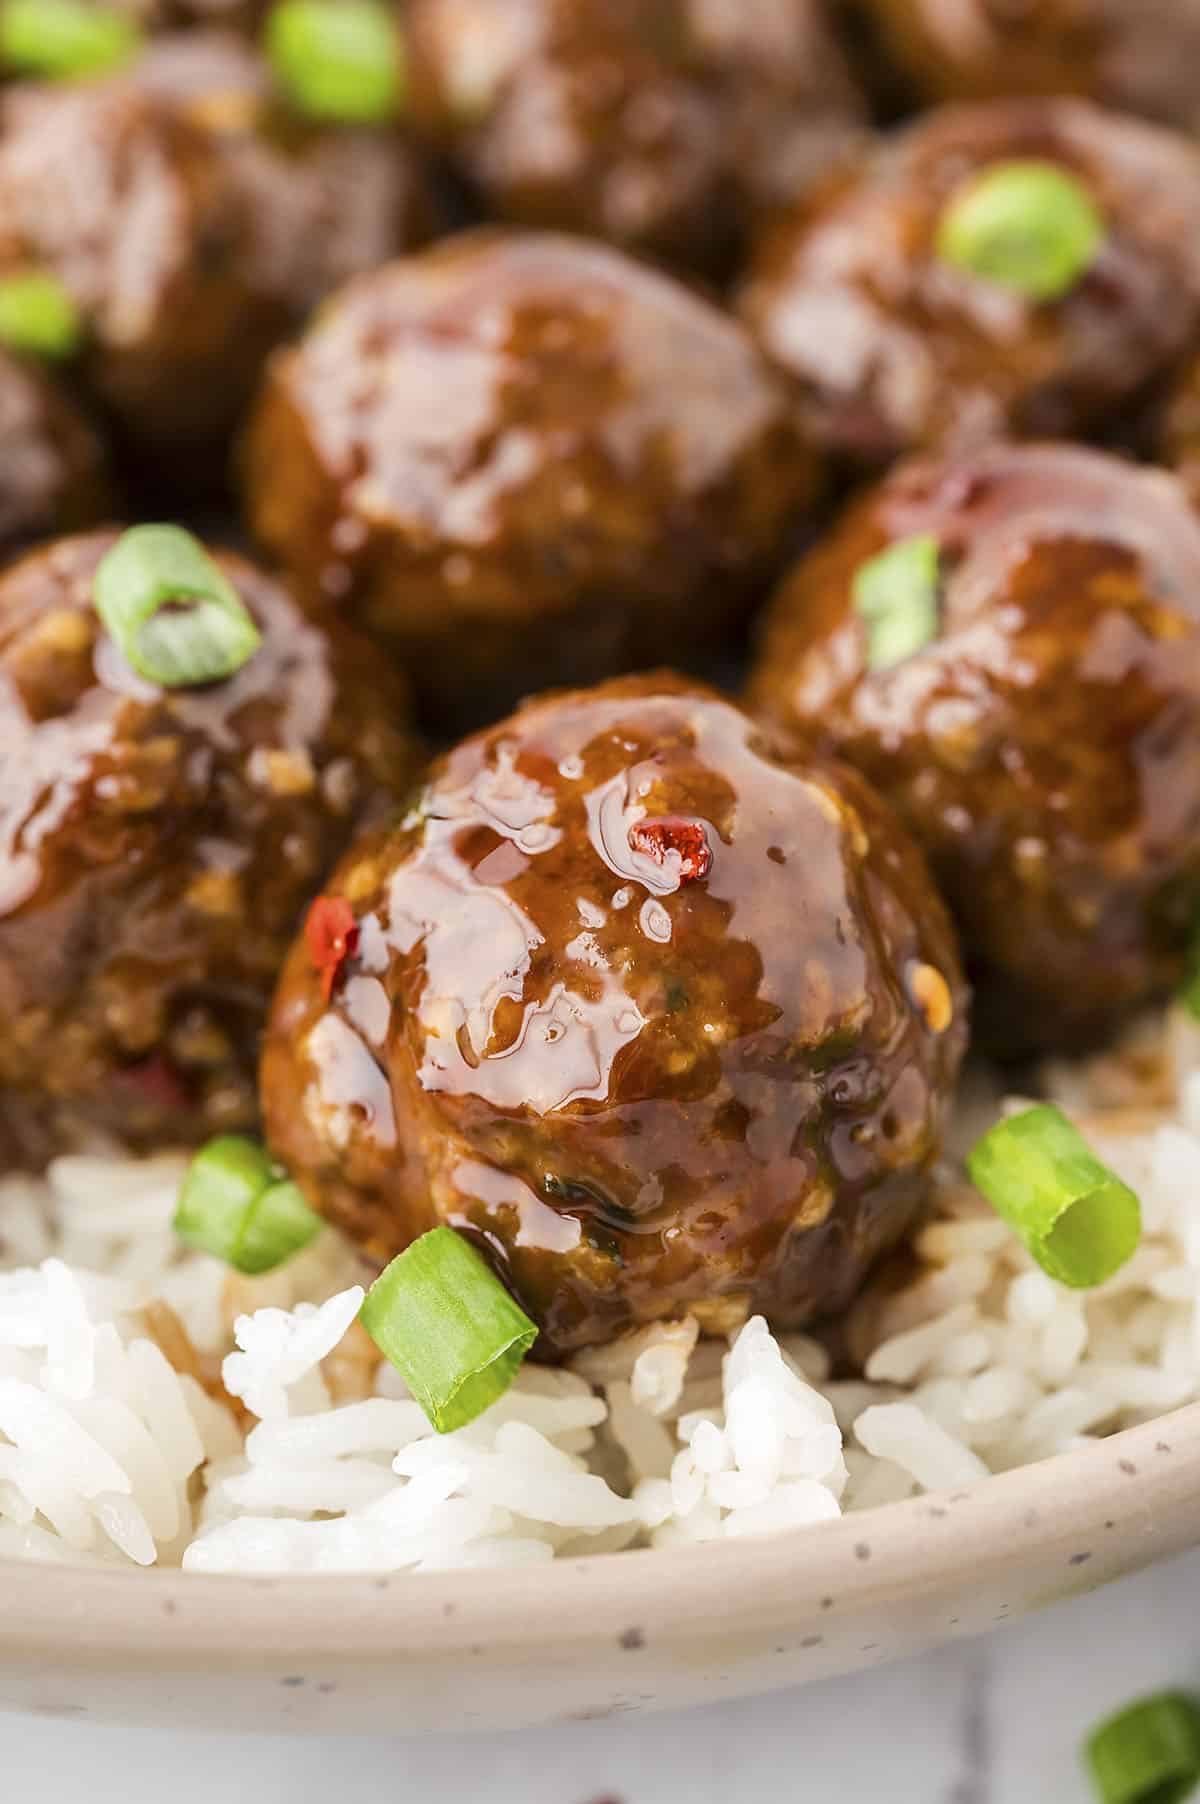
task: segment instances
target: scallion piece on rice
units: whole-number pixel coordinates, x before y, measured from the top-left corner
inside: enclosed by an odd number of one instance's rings
[[[246,1137],[229,1135],[213,1139],[194,1156],[181,1187],[174,1222],[175,1232],[190,1246],[213,1255],[244,1274],[259,1275],[282,1264],[309,1243],[321,1229],[321,1219],[309,1209],[296,1185],[290,1182],[259,1143]]]
[[[473,1421],[507,1390],[538,1334],[535,1326],[473,1247],[452,1228],[438,1227],[425,1234],[391,1262],[368,1292],[361,1314],[362,1323],[381,1352],[400,1373],[438,1433],[448,1433]]]
[[[250,1275],[261,1275],[284,1263],[310,1243],[320,1231],[323,1222],[308,1206],[298,1186],[290,1180],[281,1179],[270,1184],[255,1200],[245,1214],[230,1262],[238,1271]]]
[[[254,655],[261,642],[259,631],[236,590],[201,544],[185,529],[172,525],[143,525],[127,530],[99,563],[93,582],[94,603],[110,635],[134,669],[154,683],[169,688],[207,684],[230,678]]]
[[[83,323],[71,295],[55,276],[32,268],[0,278],[0,343],[20,354],[55,361],[69,359],[79,350],[83,339]]]
[[[21,73],[52,80],[66,80],[105,73],[130,61],[140,46],[140,31],[127,12],[82,0],[4,0],[0,8],[0,61]]]
[[[939,629],[940,550],[937,538],[930,534],[920,534],[896,542],[858,568],[853,582],[853,605],[866,627],[868,668],[873,671],[887,670],[908,659],[936,637]]]
[[[1066,1116],[1054,1105],[1036,1105],[997,1124],[976,1144],[968,1159],[968,1170],[975,1186],[1017,1234],[1040,1266],[1054,1279],[1073,1288],[1089,1288],[1104,1282],[1131,1257],[1141,1236],[1141,1215],[1138,1197],[1094,1153]]]
[[[367,124],[383,122],[397,115],[403,94],[403,47],[392,10],[374,0],[280,0],[270,15],[266,35],[267,54],[278,82],[298,109],[309,117],[327,121]]]
[[[1135,1702],[1103,1721],[1086,1740],[1086,1760],[1100,1804],[1175,1804],[1192,1795],[1200,1780],[1200,1708],[1184,1694],[1167,1692]]]

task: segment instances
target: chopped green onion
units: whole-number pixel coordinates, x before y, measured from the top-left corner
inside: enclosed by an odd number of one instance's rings
[[[1085,1754],[1100,1804],[1180,1804],[1200,1783],[1200,1710],[1191,1699],[1179,1693],[1167,1692],[1138,1701],[1103,1721],[1088,1738]]]
[[[178,1236],[192,1246],[227,1261],[239,1237],[247,1211],[257,1199],[280,1175],[262,1145],[246,1137],[227,1135],[213,1139],[194,1155],[181,1186],[173,1226]]]
[[[384,122],[396,116],[401,106],[404,70],[402,41],[391,8],[374,0],[281,0],[271,11],[266,33],[267,54],[279,83],[300,111],[315,119],[367,124]]]
[[[109,632],[136,671],[163,687],[183,687],[215,682],[232,676],[252,657],[262,642],[259,631],[237,592],[200,543],[188,531],[174,525],[144,525],[127,530],[97,566],[93,585],[94,604]]]
[[[13,351],[52,360],[67,359],[77,353],[83,338],[83,322],[72,298],[57,277],[37,270],[25,270],[0,278],[0,342]]]
[[[23,73],[56,80],[101,74],[123,65],[135,55],[140,45],[140,33],[134,20],[120,9],[92,4],[85,0],[4,0],[0,8],[0,60]]]
[[[951,197],[940,218],[936,244],[937,255],[947,263],[1039,302],[1059,299],[1071,290],[1094,262],[1107,236],[1105,221],[1083,183],[1055,163],[1032,159],[1000,162],[967,179]]]
[[[939,630],[940,550],[937,538],[930,534],[919,534],[897,542],[857,568],[853,585],[853,606],[867,627],[867,666],[873,671],[886,670],[912,656],[935,638]]]
[[[438,1227],[422,1236],[390,1263],[368,1292],[361,1314],[362,1323],[380,1351],[396,1367],[438,1433],[452,1432],[474,1420],[506,1391],[537,1336],[536,1327],[469,1242],[449,1227]]]
[[[270,1183],[251,1205],[245,1216],[230,1262],[241,1272],[252,1275],[268,1272],[297,1254],[314,1239],[322,1227],[322,1219],[309,1208],[298,1185],[285,1178]]]
[[[305,1247],[321,1229],[321,1219],[308,1207],[298,1189],[257,1142],[242,1136],[226,1135],[208,1142],[194,1157],[182,1182],[174,1222],[175,1232],[190,1246],[218,1257],[240,1272],[255,1276],[274,1269]]]
[[[1094,1153],[1065,1115],[1054,1105],[1037,1105],[998,1123],[976,1144],[967,1161],[972,1182],[1021,1239],[1040,1266],[1054,1279],[1073,1288],[1088,1288],[1104,1282],[1131,1257],[1142,1232],[1139,1199]]]

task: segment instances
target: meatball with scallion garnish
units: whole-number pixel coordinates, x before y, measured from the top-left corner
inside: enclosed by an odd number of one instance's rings
[[[392,129],[309,123],[287,104],[262,57],[232,34],[189,33],[150,40],[131,60],[99,79],[12,85],[0,97],[0,277],[31,272],[58,282],[77,318],[77,344],[67,372],[112,419],[116,433],[150,475],[168,474],[178,489],[212,488],[225,474],[229,436],[257,384],[266,357],[337,283],[424,239],[433,218],[421,163]]]
[[[281,584],[239,557],[209,553],[180,529],[148,527],[61,539],[10,567],[0,581],[0,1117],[27,1125],[26,1149],[64,1143],[80,1128],[109,1129],[135,1145],[170,1143],[253,1121],[256,1043],[270,992],[302,910],[360,821],[401,797],[417,769],[403,685],[345,629],[306,622]]]
[[[1092,1045],[1132,1010],[1168,993],[1183,977],[1200,912],[1200,525],[1175,479],[1080,446],[1033,445],[994,448],[972,456],[907,463],[852,509],[786,580],[772,606],[751,683],[751,701],[763,714],[805,731],[862,770],[908,822],[957,917],[976,990],[976,1027],[981,1040],[1003,1054]]]
[[[441,758],[401,824],[360,838],[313,907],[284,971],[265,1043],[261,1088],[269,1145],[313,1204],[382,1263],[436,1224],[450,1224],[476,1241],[558,1354],[688,1310],[717,1333],[758,1309],[786,1327],[841,1309],[876,1256],[900,1239],[919,1213],[966,1038],[966,998],[953,931],[919,854],[884,804],[855,772],[778,731],[763,729],[715,692],[661,672],[540,699]]]
[[[1169,372],[1200,331],[1200,148],[1178,135],[1072,99],[1013,100],[930,112],[891,138],[808,206],[801,206],[762,242],[741,295],[741,312],[768,354],[798,382],[805,415],[821,443],[855,468],[880,466],[905,451],[966,449],[999,437],[1072,437],[1111,434],[1150,386]]]
[[[305,338],[274,360],[247,436],[244,465],[249,524],[313,610],[340,610],[400,654],[437,724],[474,725],[542,686],[600,678],[667,657],[677,662],[734,638],[804,522],[815,490],[816,460],[795,427],[786,391],[740,326],[687,288],[606,246],[557,235],[476,231],[355,280],[331,300]]]

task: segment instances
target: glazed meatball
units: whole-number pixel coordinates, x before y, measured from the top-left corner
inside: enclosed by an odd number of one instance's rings
[[[262,646],[233,678],[204,688],[160,689],[137,675],[102,628],[92,600],[93,574],[117,535],[96,533],[61,540],[15,564],[0,580],[0,1081],[0,1118],[24,1119],[31,1139],[66,1140],[77,1124],[114,1130],[136,1145],[188,1139],[254,1119],[253,1070],[265,1007],[299,914],[363,815],[402,794],[416,773],[404,689],[349,632],[307,622],[279,584],[237,556],[218,559],[262,631]]]
[[[749,213],[795,193],[838,157],[860,129],[861,106],[818,0],[555,0],[412,0],[406,11],[412,114],[418,125],[452,153],[497,216],[528,225],[580,230],[712,275],[724,269],[739,248]]]
[[[885,52],[926,99],[974,99],[1006,94],[1076,94],[1192,129],[1200,120],[1194,72],[1200,49],[1200,4],[1191,0],[1049,0],[852,0],[853,9],[879,30]]]
[[[291,331],[330,287],[422,237],[427,221],[418,169],[404,146],[381,132],[309,128],[279,114],[263,64],[233,36],[194,35],[154,42],[131,68],[96,82],[10,88],[0,104],[0,269],[36,265],[61,278],[82,314],[89,338],[79,373],[136,448],[177,454],[175,466],[190,484],[224,465],[224,439],[255,386],[268,350]]]
[[[439,222],[423,166],[407,141],[379,128],[310,126],[287,110],[263,59],[225,32],[161,38],[145,51],[138,68],[142,85],[180,109],[218,139],[254,214],[255,277],[265,291],[285,298],[292,321],[301,319],[337,285],[429,236]]]
[[[953,461],[913,461],[859,503],[787,580],[773,604],[750,691],[759,710],[815,731],[823,743],[856,764],[894,803],[924,848],[959,921],[976,989],[979,1036],[1003,1054],[1085,1045],[1103,1035],[1125,1012],[1169,990],[1180,979],[1200,903],[1200,527],[1174,479],[1081,447],[997,447]],[[930,603],[929,618],[906,645],[875,641],[872,630],[882,571],[901,631]],[[897,546],[902,554],[883,566],[873,561]]]
[[[714,692],[659,673],[541,699],[442,759],[400,829],[364,837],[348,855],[316,909],[341,931],[342,957],[311,927],[286,964],[265,1044],[262,1090],[269,1140],[316,1205],[382,1262],[439,1221],[473,1234],[559,1353],[690,1308],[717,1331],[757,1308],[787,1327],[842,1307],[877,1254],[900,1237],[918,1212],[965,1039],[965,1001],[953,933],[919,856],[877,796],[850,770],[754,723]]]
[[[1075,436],[1103,430],[1186,349],[1200,324],[1200,151],[1167,132],[1069,100],[999,102],[932,113],[900,133],[810,208],[801,208],[763,243],[742,296],[742,311],[768,352],[799,381],[812,422],[824,443],[856,465],[878,465],[909,449],[965,449],[1005,433],[1025,437]],[[1008,186],[1034,165],[1032,235],[1060,282],[1040,291],[1029,270],[978,273],[948,231],[964,219],[964,206],[1001,172]],[[1096,232],[1093,249],[1077,238],[1080,230]]]
[[[56,380],[34,363],[0,350],[0,534],[0,554],[9,553],[35,539],[92,525],[112,516],[116,505],[105,448],[98,432]]]
[[[600,677],[718,638],[743,616],[811,496],[813,466],[780,387],[740,327],[684,288],[604,247],[562,237],[480,232],[352,282],[328,307],[300,345],[275,359],[249,433],[245,469],[249,521],[313,607],[339,605],[402,654],[435,717],[473,724],[540,686]]]

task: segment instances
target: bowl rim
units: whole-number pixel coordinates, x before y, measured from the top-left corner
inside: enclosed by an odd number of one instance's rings
[[[376,1660],[527,1651],[538,1644],[587,1645],[610,1638],[622,1647],[641,1647],[647,1634],[703,1627],[730,1640],[761,1635],[765,1622],[784,1628],[842,1605],[847,1612],[924,1592],[934,1599],[998,1562],[1044,1569],[1062,1549],[1062,1583],[1035,1601],[1064,1597],[1200,1540],[1200,1513],[1193,1508],[1200,1466],[1200,1403],[1193,1403],[1090,1445],[980,1480],[964,1490],[927,1494],[788,1533],[721,1542],[667,1549],[639,1549],[548,1563],[538,1568],[461,1569],[429,1574],[190,1574],[176,1568],[147,1570],[0,1560],[0,1655],[7,1659],[67,1648],[79,1662],[106,1652],[152,1666],[168,1647],[174,1665],[222,1662],[285,1672],[313,1659]],[[1091,1579],[1089,1536],[1108,1533],[1108,1543]]]

